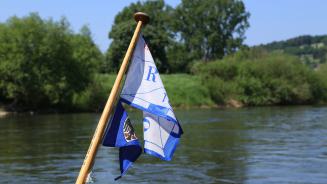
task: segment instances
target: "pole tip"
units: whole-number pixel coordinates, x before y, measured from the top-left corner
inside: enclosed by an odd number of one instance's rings
[[[142,22],[144,25],[148,23],[150,19],[148,15],[146,13],[140,12],[138,12],[134,14],[134,18],[136,22],[141,21],[142,21]]]

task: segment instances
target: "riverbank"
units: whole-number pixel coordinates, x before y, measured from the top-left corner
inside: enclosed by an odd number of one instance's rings
[[[161,77],[168,94],[171,105],[176,109],[180,109],[201,108],[205,109],[210,108],[239,108],[253,106],[265,106],[288,105],[313,105],[326,104],[322,102],[308,101],[303,101],[303,103],[272,103],[272,101],[258,101],[261,103],[246,103],[246,102],[269,97],[274,100],[271,95],[279,93],[268,93],[260,94],[261,89],[270,90],[263,85],[262,85],[260,91],[259,88],[253,89],[253,94],[249,93],[249,89],[233,88],[235,82],[230,80],[222,81],[212,74],[207,80],[203,79],[207,76],[184,74],[163,74]],[[63,107],[63,106],[46,108],[22,110],[10,110],[15,112],[42,113],[58,113],[81,112],[101,112],[105,104],[116,77],[116,74],[97,74],[94,79],[93,83],[87,87],[87,89],[80,93],[74,94],[71,105]],[[9,112],[2,103],[2,109],[0,106],[0,116],[6,116]],[[244,91],[248,93],[240,95],[240,91]],[[249,84],[247,83],[242,83],[238,85],[242,88],[241,84]],[[300,90],[302,84],[296,88]],[[212,66],[211,69],[217,68],[216,66]],[[207,75],[213,72],[210,70]],[[264,81],[269,81],[266,77]],[[301,90],[306,92],[305,88]],[[235,66],[232,62],[231,66]]]
[[[168,75],[161,75],[161,77],[168,95],[171,105],[175,108],[191,108],[195,107],[200,108],[212,108],[217,106],[210,97],[208,89],[203,85],[201,84],[201,80],[199,76],[184,74],[172,74]],[[95,81],[88,89],[81,93],[74,96],[73,102],[73,106],[79,111],[92,111],[99,112],[104,106],[114,82],[116,75],[112,74],[99,74],[95,77]]]
[[[162,80],[168,94],[169,100],[172,106],[179,109],[200,108],[204,109],[222,107],[217,105],[211,100],[208,89],[201,84],[201,80],[199,76],[184,74],[171,74],[169,75],[161,75]],[[111,89],[114,83],[116,76],[115,74],[96,74],[94,81],[87,89],[82,92],[78,94],[74,94],[71,105],[63,107],[56,107],[28,110],[14,109],[15,112],[25,112],[48,113],[76,112],[101,112],[105,104]],[[8,114],[8,112],[3,104],[2,113],[3,115]]]
[[[321,105],[326,104],[326,99],[327,83],[323,83],[325,76],[320,76],[323,71],[314,71],[309,69],[300,63],[276,60],[277,62],[273,61],[262,61],[266,63],[265,66],[258,61],[243,62],[239,64],[234,61],[219,61],[206,64],[205,68],[199,67],[200,71],[195,74],[160,74],[169,98],[170,104],[175,108],[185,109],[192,108],[238,108],[255,106],[306,105]],[[95,82],[84,92],[74,97],[74,107],[83,111],[100,111],[107,99],[115,79],[117,75],[111,74],[98,74],[95,79]],[[265,75],[255,75],[254,72],[261,73]],[[271,62],[280,67],[271,66]],[[280,72],[281,68],[284,71]],[[257,64],[261,67],[256,66]]]

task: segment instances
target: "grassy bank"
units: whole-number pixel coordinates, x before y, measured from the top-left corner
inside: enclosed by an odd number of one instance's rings
[[[237,102],[246,106],[286,105],[298,105],[319,104],[327,102],[327,65],[323,64],[318,69],[314,70],[301,62],[298,57],[287,55],[280,53],[271,53],[261,52],[257,50],[250,50],[252,51],[240,52],[238,54],[229,56],[223,59],[207,63],[201,63],[194,68],[194,73],[201,77],[204,86],[208,89],[210,97],[216,104],[226,105],[232,101]]]
[[[173,107],[179,107],[183,108],[196,107],[231,106],[233,107],[252,106],[289,105],[327,104],[327,64],[321,64],[317,69],[313,69],[305,65],[296,57],[279,53],[269,53],[252,49],[248,51],[240,51],[233,55],[227,56],[221,60],[206,62],[198,62],[192,66],[192,74],[177,74],[161,75],[165,87],[167,91],[170,102]],[[72,99],[66,104],[58,106],[49,106],[49,109],[40,107],[30,111],[59,112],[100,112],[104,106],[117,75],[113,74],[96,74],[94,78],[84,91],[80,92],[75,92]],[[9,107],[4,102],[3,107]],[[8,111],[19,111],[14,109]]]
[[[162,79],[162,80],[167,91],[170,102],[173,106],[178,107],[191,107],[198,106],[196,107],[203,106],[213,106],[214,104],[210,97],[209,92],[207,88],[201,84],[201,81],[200,77],[191,75],[183,74],[174,74],[170,75],[161,75]]]
[[[205,86],[201,85],[201,81],[200,77],[186,74],[173,74],[169,75],[161,75],[162,80],[167,91],[170,102],[172,106],[177,107],[181,107],[185,108],[192,107],[204,107],[213,106],[214,104],[210,97],[208,89]],[[90,85],[84,92],[75,95],[73,99],[73,105],[77,111],[99,111],[103,108],[113,84],[116,77],[116,75],[112,74],[98,74],[95,78],[95,82]]]
[[[161,75],[163,82],[168,94],[172,106],[185,108],[190,107],[202,107],[225,106],[239,107],[246,106],[290,105],[326,104],[327,100],[327,64],[321,65],[318,69],[314,70],[300,62],[299,58],[281,53],[268,53],[255,50],[251,50],[226,57],[222,60],[207,62],[201,62],[193,66],[193,75],[187,74],[179,74]],[[84,92],[74,96],[73,107],[78,111],[99,111],[103,108],[116,76],[112,74],[98,74],[92,84]]]

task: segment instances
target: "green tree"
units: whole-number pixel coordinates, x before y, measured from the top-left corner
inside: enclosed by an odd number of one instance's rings
[[[313,36],[308,35],[304,35],[302,36],[295,37],[284,41],[277,41],[263,45],[256,46],[256,47],[265,49],[271,52],[272,51],[281,51],[288,54],[294,55],[300,57],[300,61],[309,66],[312,68],[318,68],[320,64],[325,63],[327,59],[327,44],[326,39],[327,41],[327,35]]]
[[[177,6],[174,16],[176,20],[174,25],[177,37],[181,39],[181,42],[185,44],[187,52],[184,56],[196,60],[202,59],[206,61],[208,60],[219,59],[226,55],[235,51],[242,46],[245,31],[249,26],[248,20],[249,14],[245,9],[243,2],[238,0],[182,0],[181,4]]]
[[[99,58],[99,51],[92,41],[89,36],[81,34],[74,35],[70,29],[68,21],[63,18],[57,22],[51,20],[42,20],[37,14],[33,13],[28,16],[22,18],[12,17],[0,25],[0,95],[7,100],[12,102],[11,107],[24,107],[23,110],[32,109],[39,109],[45,107],[56,107],[60,106],[65,107],[70,104],[73,94],[83,90],[92,80],[91,76],[95,69],[97,64],[94,58]]]
[[[173,35],[170,29],[171,16],[173,12],[173,9],[165,4],[163,0],[159,0],[157,1],[150,1],[133,3],[126,7],[119,13],[116,15],[114,23],[111,30],[109,34],[109,38],[113,40],[106,54],[107,70],[111,72],[116,72],[119,67],[122,60],[127,49],[134,30],[136,25],[135,21],[132,18],[134,14],[139,11],[146,12],[150,17],[150,23],[144,27],[142,33],[150,49],[158,68],[162,72],[166,72],[170,69],[167,60],[167,53],[168,47],[173,40]]]
[[[90,30],[87,26],[83,26],[80,31],[80,33],[72,35],[71,40],[72,38],[72,46],[74,50],[73,55],[74,59],[78,62],[79,62],[81,67],[79,72],[80,72],[84,73],[84,77],[88,79],[92,78],[93,74],[102,70],[102,68],[101,68],[104,63],[104,57],[103,55],[97,46],[92,39]]]

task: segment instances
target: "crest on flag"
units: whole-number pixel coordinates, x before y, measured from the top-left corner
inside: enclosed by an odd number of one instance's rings
[[[110,121],[110,123],[105,133],[102,145],[110,147],[119,147],[119,155],[120,167],[121,175],[115,179],[118,179],[125,174],[129,167],[131,167],[133,162],[135,162],[141,154],[142,150],[141,146],[135,134],[134,129],[131,123],[127,113],[123,107],[121,101],[118,101],[114,114]]]
[[[125,140],[128,142],[135,140],[137,140],[137,138],[133,127],[129,118],[127,118],[124,123],[123,129]]]

